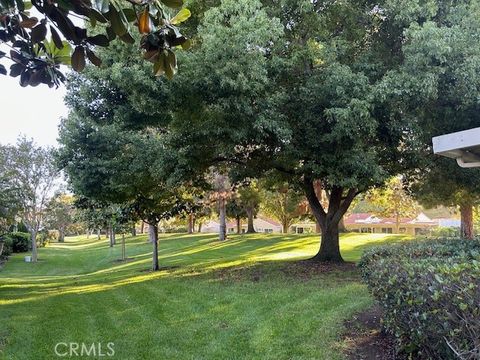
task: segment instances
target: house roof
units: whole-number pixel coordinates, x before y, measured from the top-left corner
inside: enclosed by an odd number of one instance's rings
[[[378,224],[391,225],[395,224],[396,222],[395,218],[384,218],[378,217],[373,214],[367,213],[358,213],[356,214],[352,214],[344,219],[345,225],[363,225],[361,224],[370,225],[374,225]],[[400,224],[407,225],[405,224],[426,225],[431,225],[429,226],[437,225],[437,222],[432,220],[422,213],[420,213],[417,217],[413,218],[400,218]]]

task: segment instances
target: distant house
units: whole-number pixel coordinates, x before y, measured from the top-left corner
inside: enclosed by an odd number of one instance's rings
[[[281,224],[271,219],[264,217],[259,216],[254,219],[254,228],[256,232],[261,233],[282,233],[282,228]],[[219,233],[220,225],[217,220],[210,220],[202,226],[201,233]],[[227,227],[227,233],[232,234],[237,233],[237,225],[235,221],[230,221],[226,223]],[[247,225],[244,220],[241,225],[241,232],[245,233],[247,229]]]
[[[291,224],[289,232],[298,234],[315,233],[316,231],[316,223],[310,220],[306,220]]]
[[[344,219],[345,226],[348,231],[364,233],[384,233],[388,234],[395,233],[396,223],[395,218],[386,218],[378,217],[372,214],[366,213],[360,213],[356,214],[352,214]],[[431,219],[421,212],[416,218],[401,218],[400,220],[399,233],[404,234],[416,235],[427,234],[432,229],[438,227],[439,222]]]

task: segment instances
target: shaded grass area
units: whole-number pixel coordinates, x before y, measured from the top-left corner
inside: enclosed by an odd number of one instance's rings
[[[359,283],[357,271],[353,267],[315,271],[300,271],[294,261],[311,257],[318,249],[318,237],[313,235],[253,235],[231,236],[227,242],[219,243],[214,235],[163,235],[160,240],[160,263],[166,270],[150,273],[151,247],[145,235],[127,239],[128,262],[118,262],[121,250],[119,245],[111,249],[105,239],[68,238],[64,244],[53,244],[40,250],[38,264],[22,263],[23,255],[13,256],[0,272],[0,359],[55,359],[54,347],[58,342],[92,344],[113,342],[116,359],[343,359],[338,342],[344,320],[369,306],[372,301],[364,286]],[[370,234],[345,234],[341,240],[344,259],[356,262],[365,247],[408,239],[402,236]]]

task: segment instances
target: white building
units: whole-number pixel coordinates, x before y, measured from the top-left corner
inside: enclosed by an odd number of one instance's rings
[[[253,223],[255,231],[259,233],[282,233],[282,225],[274,220],[259,216],[254,219]],[[204,224],[201,229],[201,233],[219,233],[220,225],[217,220],[210,220]],[[233,234],[237,232],[237,225],[235,221],[228,221],[227,224],[227,233]],[[247,231],[247,223],[244,221],[242,221],[241,226],[241,232],[244,233]]]

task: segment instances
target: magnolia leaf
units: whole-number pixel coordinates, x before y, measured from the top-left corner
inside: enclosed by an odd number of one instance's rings
[[[50,26],[50,30],[52,39],[57,49],[62,49],[63,47],[63,43],[60,37],[60,36],[53,26]]]
[[[75,71],[80,72],[85,68],[86,61],[85,60],[85,50],[83,46],[77,46],[74,51],[71,58],[71,63],[72,67]]]
[[[177,14],[177,15],[170,20],[170,23],[175,25],[185,21],[191,16],[191,11],[186,8],[182,8]]]
[[[40,23],[32,29],[31,34],[31,38],[33,43],[38,43],[44,40],[46,36],[47,32],[47,29],[45,24],[44,23]]]
[[[35,17],[30,17],[32,18],[28,18],[20,22],[20,26],[24,28],[33,28],[38,23],[38,19]]]
[[[127,32],[127,28],[121,18],[120,14],[117,10],[113,5],[110,5],[110,10],[108,14],[108,17],[110,21],[111,25],[111,26],[116,34],[120,37],[126,34]]]
[[[87,41],[95,45],[106,47],[109,45],[109,39],[104,35],[100,34],[92,37],[87,37]]]
[[[86,53],[88,58],[91,63],[98,67],[101,66],[102,62],[101,59],[96,56],[91,50],[87,49],[86,48]]]
[[[192,40],[190,39],[188,39],[184,41],[181,45],[181,47],[185,50],[186,50],[190,49],[192,45]]]
[[[150,33],[152,28],[150,16],[147,8],[145,8],[145,9],[140,15],[138,21],[138,28],[140,33],[142,34],[146,34]]]

